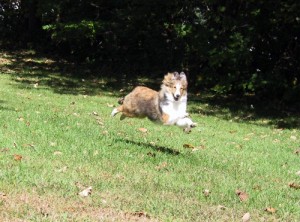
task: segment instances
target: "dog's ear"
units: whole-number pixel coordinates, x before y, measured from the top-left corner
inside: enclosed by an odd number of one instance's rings
[[[165,85],[169,85],[171,82],[175,80],[175,76],[174,73],[167,73],[164,77],[163,82]],[[177,74],[179,75],[178,72]]]
[[[173,72],[174,77],[177,78],[179,77],[179,73],[177,72]]]
[[[171,80],[173,77],[174,79],[175,74],[174,76],[174,73],[169,73],[171,72],[167,73],[164,77],[164,79]]]
[[[187,80],[186,75],[184,72],[181,72],[179,76],[180,76],[180,79],[186,81]]]

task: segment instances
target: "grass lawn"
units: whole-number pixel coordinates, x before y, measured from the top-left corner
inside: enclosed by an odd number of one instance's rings
[[[131,82],[117,81],[109,77],[82,79],[78,74],[92,71],[78,68],[74,65],[40,56],[31,51],[21,51],[12,53],[0,52],[0,221],[207,221],[241,221],[245,213],[250,212],[251,221],[300,221],[300,147],[299,116],[289,115],[278,117],[257,114],[260,107],[245,109],[232,109],[240,104],[223,105],[222,101],[213,104],[213,98],[208,95],[192,95],[188,107],[193,119],[199,125],[189,134],[183,133],[179,128],[157,125],[145,119],[126,119],[120,122],[119,117],[111,118],[110,114],[120,95],[120,89],[127,91],[132,88]],[[91,194],[85,197],[78,194],[89,187],[93,187]],[[161,84],[157,81],[156,89]]]

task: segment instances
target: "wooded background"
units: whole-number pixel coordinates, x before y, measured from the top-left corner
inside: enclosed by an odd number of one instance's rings
[[[149,77],[169,71],[184,70],[189,74],[191,88],[212,89],[215,93],[240,95],[251,94],[263,99],[280,101],[286,104],[293,104],[300,100],[300,68],[299,64],[300,12],[300,2],[295,0],[277,1],[253,0],[244,1],[232,0],[225,1],[217,0],[151,0],[16,0],[0,0],[0,44],[3,49],[29,48],[62,56],[79,64],[86,64],[92,67],[106,67],[106,74],[117,76],[123,75],[132,78],[142,74]],[[98,75],[105,75],[100,71]]]

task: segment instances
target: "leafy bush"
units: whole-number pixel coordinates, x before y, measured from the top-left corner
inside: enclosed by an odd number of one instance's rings
[[[295,101],[299,92],[300,67],[299,60],[300,19],[298,13],[300,9],[300,4],[293,1],[275,2],[250,0],[245,2],[223,1],[218,0],[210,1],[148,1],[144,0],[122,1],[114,1],[88,0],[60,1],[38,0],[24,1],[15,0],[7,2],[0,3],[0,27],[2,43],[9,42],[16,44],[33,43],[41,48],[54,50],[68,56],[78,62],[85,62],[96,65],[100,63],[113,68],[112,74],[126,70],[127,75],[134,77],[143,73],[161,73],[174,70],[185,70],[189,72],[189,78],[193,87],[205,87],[220,93],[234,93],[240,95],[248,93],[259,95],[268,95],[273,98],[289,101]]]

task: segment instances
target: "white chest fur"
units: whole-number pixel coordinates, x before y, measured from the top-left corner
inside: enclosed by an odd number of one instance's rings
[[[167,93],[166,98],[166,100],[162,102],[161,102],[160,106],[163,112],[169,116],[168,122],[165,124],[169,125],[173,125],[174,124],[180,119],[187,115],[186,113],[187,103],[187,96],[185,95],[183,96],[177,101],[174,100],[172,95],[168,95]]]

